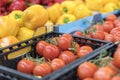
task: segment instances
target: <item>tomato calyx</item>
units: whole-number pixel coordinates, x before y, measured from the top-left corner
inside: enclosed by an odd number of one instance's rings
[[[76,42],[74,41],[72,41],[71,45],[73,46],[70,48],[67,49],[71,51],[74,53],[76,53],[76,47],[77,49],[76,45]]]

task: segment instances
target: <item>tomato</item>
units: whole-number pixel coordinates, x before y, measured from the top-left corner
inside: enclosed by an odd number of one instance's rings
[[[114,34],[113,35],[117,32],[120,32],[120,27],[115,27],[117,28],[113,28],[110,32],[110,34]]]
[[[114,36],[111,34],[106,34],[105,37],[104,41],[105,40],[106,41],[115,42]]]
[[[111,80],[112,76],[114,75],[113,70],[109,67],[100,67],[94,74],[94,79],[97,80]]]
[[[43,57],[47,58],[45,59],[50,59],[51,60],[58,57],[60,53],[60,51],[58,47],[52,44],[48,44],[43,50]]]
[[[109,33],[114,27],[113,23],[110,21],[105,21],[103,25],[103,29],[104,31]]]
[[[75,52],[77,52],[79,50],[80,46],[81,45],[76,42],[75,45]]]
[[[73,40],[73,37],[69,34],[63,34],[62,37],[66,37],[67,38],[71,41]]]
[[[115,67],[116,65],[119,69],[120,67],[120,48],[117,48],[117,49],[114,54],[113,56],[115,64]]]
[[[120,41],[120,31],[118,32],[117,32],[114,34],[113,35],[115,41]]]
[[[39,41],[36,45],[36,50],[39,55],[43,55],[43,49],[49,44],[45,41]]]
[[[116,27],[120,27],[120,19],[116,19],[114,22],[114,26]]]
[[[76,56],[74,55],[75,54],[69,51],[64,51],[60,53],[62,54],[59,55],[59,58],[63,60],[65,63],[66,64],[68,64],[76,59]]]
[[[35,63],[33,61],[25,59],[24,57],[23,59],[18,62],[17,66],[17,70],[24,73],[31,74],[32,74],[33,68],[35,67]]]
[[[105,31],[103,29],[103,25],[101,24],[96,24],[92,27],[95,28],[96,31]]]
[[[83,79],[93,77],[93,76],[97,69],[97,66],[94,64],[90,62],[85,62],[81,64],[80,64],[77,69],[77,74],[80,79]]]
[[[77,52],[77,56],[80,58],[88,54],[93,51],[92,47],[88,46],[83,46],[79,48]]]
[[[115,76],[110,80],[120,80],[120,76]]]
[[[38,76],[42,76],[43,77],[51,73],[52,71],[51,66],[46,63],[42,63],[36,66],[35,67],[33,70],[33,75]]]
[[[96,31],[91,34],[92,38],[103,40],[104,40],[105,36],[104,32],[102,31]]]
[[[86,79],[82,79],[85,80],[95,80],[92,78],[84,78]]]
[[[51,63],[52,71],[55,71],[65,66],[65,63],[62,59],[56,58],[52,60]]]
[[[75,31],[73,35],[78,36],[82,36],[82,32],[78,31]]]
[[[106,18],[107,21],[113,21],[117,19],[117,16],[114,14],[109,14]]]
[[[59,36],[58,43],[58,47],[63,50],[67,50],[67,49],[72,47],[71,43],[72,45],[72,39],[69,37],[61,36],[60,38]]]

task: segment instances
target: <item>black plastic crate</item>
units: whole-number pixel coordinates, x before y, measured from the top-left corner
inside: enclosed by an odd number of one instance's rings
[[[2,74],[2,78],[3,76],[5,79],[7,74],[9,77],[9,79],[14,80],[15,77],[15,80],[35,80],[39,79],[31,75],[29,75],[16,71],[16,66],[18,62],[18,61],[22,59],[24,55],[17,57],[13,59],[8,59],[8,54],[9,54],[18,50],[20,50],[26,47],[32,46],[31,47],[33,48],[28,52],[31,53],[33,55],[35,54],[35,50],[34,48],[37,42],[41,40],[46,40],[46,39],[62,35],[64,33],[52,32],[38,36],[32,38],[18,43],[7,47],[3,48],[0,49],[0,61],[2,65],[13,69],[7,69],[6,67],[6,69],[1,66],[0,69],[1,69],[0,71],[1,75],[2,73],[6,75],[3,75]],[[70,79],[66,79],[68,78],[66,77],[71,78],[69,77],[73,75],[65,75],[64,74],[68,71],[73,71],[72,67],[73,69],[73,67],[79,65],[75,63],[78,62],[82,62],[88,58],[94,57],[95,54],[96,56],[95,52],[97,52],[103,48],[104,48],[110,45],[111,43],[105,41],[99,40],[89,38],[74,36],[73,37],[76,42],[92,46],[92,48],[95,50],[91,53],[89,54],[91,55],[88,55],[82,58],[78,59],[75,61],[67,65],[63,68],[61,68],[61,69],[54,72],[42,78],[44,80],[70,80]],[[63,75],[65,76],[62,76],[60,78],[60,75]],[[4,51],[7,50],[7,52]],[[73,80],[72,78],[71,80],[72,80]]]

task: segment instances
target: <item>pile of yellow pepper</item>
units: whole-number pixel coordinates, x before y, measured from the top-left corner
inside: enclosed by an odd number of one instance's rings
[[[22,41],[37,35],[45,33],[53,30],[53,28],[52,27],[57,24],[59,24],[61,25],[69,23],[82,18],[88,16],[92,15],[94,11],[98,11],[102,13],[105,13],[113,11],[120,8],[120,1],[118,0],[83,0],[65,0],[60,4],[56,3],[53,5],[49,7],[45,8],[44,6],[35,4],[29,7],[25,10],[24,11],[16,10],[5,16],[0,16],[0,39],[6,38],[8,36],[14,36],[18,41]],[[0,47],[2,47],[1,44],[1,39],[0,42]]]

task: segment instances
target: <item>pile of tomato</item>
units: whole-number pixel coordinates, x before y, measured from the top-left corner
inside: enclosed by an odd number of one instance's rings
[[[78,31],[74,33],[74,35],[83,36],[89,37],[90,38],[94,38],[107,41],[114,42],[115,42],[120,40],[120,20],[118,16],[117,18],[117,16],[113,14],[110,14],[105,18],[106,19],[96,24],[90,26],[90,28],[82,33],[83,32]]]
[[[93,51],[93,48],[89,45],[85,45],[81,44],[76,41],[75,40],[70,34],[63,34],[57,37],[53,37],[45,40],[40,40],[35,46],[36,54],[40,55],[39,56],[35,58],[33,57],[28,56],[27,58],[27,56],[18,62],[17,66],[17,70],[24,73],[31,74],[36,76],[40,76],[43,77],[61,68],[75,60],[84,56],[88,54]]]
[[[116,51],[111,53],[115,53],[113,55],[113,57],[109,56],[100,57],[100,56],[102,53],[100,54],[98,59],[96,59],[84,62],[78,66],[77,70],[77,74],[80,80],[120,80],[120,75],[119,77],[120,71],[120,44],[119,44],[116,50],[114,50]],[[107,56],[109,53],[111,52],[107,53]]]

